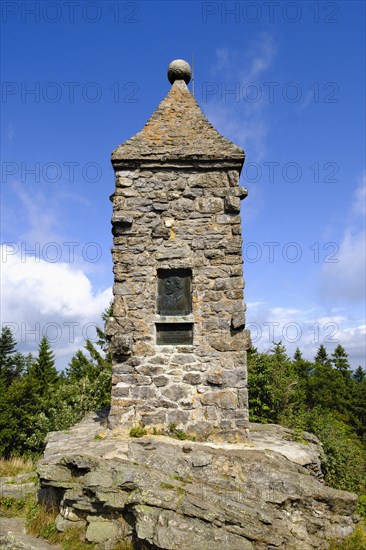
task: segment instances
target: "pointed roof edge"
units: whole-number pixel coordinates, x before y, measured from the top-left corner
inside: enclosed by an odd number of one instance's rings
[[[197,164],[204,166],[208,164],[213,165],[220,163],[217,167],[231,166],[241,170],[245,157],[243,149],[233,143],[218,132],[209,121],[188,89],[184,79],[174,81],[170,90],[140,131],[117,147],[112,153],[111,161],[114,167],[136,164],[152,165],[161,166],[162,162],[166,167],[174,165],[179,166]]]

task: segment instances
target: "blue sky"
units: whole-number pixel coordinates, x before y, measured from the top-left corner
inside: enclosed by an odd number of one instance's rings
[[[221,133],[245,149],[246,161],[240,181],[250,192],[242,207],[247,317],[255,345],[262,350],[270,349],[273,340],[285,343],[291,355],[297,344],[310,359],[322,342],[330,353],[339,341],[348,351],[352,366],[365,365],[365,230],[365,3],[355,1],[339,2],[105,2],[2,2],[2,13],[2,145],[1,208],[2,272],[1,322],[11,326],[22,350],[35,351],[42,333],[49,336],[62,369],[86,336],[93,337],[93,329],[111,296],[112,276],[110,218],[114,180],[109,158],[112,149],[140,130],[171,87],[165,73],[172,58],[194,59],[194,94],[203,111]]]

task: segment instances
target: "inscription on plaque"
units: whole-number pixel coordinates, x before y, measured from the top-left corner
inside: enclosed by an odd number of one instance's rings
[[[156,325],[157,333],[157,345],[193,345],[193,323],[159,323]]]
[[[159,315],[166,316],[173,315],[171,316],[189,315],[192,311],[192,299],[191,295],[192,277],[191,271],[187,269],[172,269],[170,270],[158,270],[158,287],[157,312]]]

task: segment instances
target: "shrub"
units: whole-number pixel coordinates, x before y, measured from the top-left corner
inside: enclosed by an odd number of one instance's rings
[[[138,438],[141,437],[145,436],[147,434],[147,430],[144,428],[140,426],[132,427],[129,433],[130,437]]]

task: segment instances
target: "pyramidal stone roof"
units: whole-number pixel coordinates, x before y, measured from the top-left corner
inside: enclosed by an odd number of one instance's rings
[[[244,162],[244,151],[229,140],[220,135],[205,116],[186,85],[190,78],[190,69],[187,63],[179,60],[187,66],[189,71],[188,76],[180,70],[168,72],[169,80],[173,83],[170,91],[147,122],[142,130],[116,148],[112,154],[112,163],[117,164],[121,161],[167,161],[172,160],[225,161]],[[170,67],[176,62],[171,63]]]

